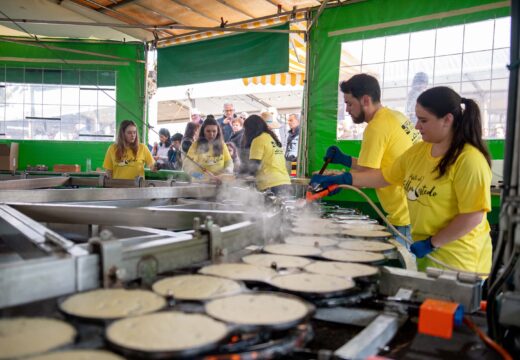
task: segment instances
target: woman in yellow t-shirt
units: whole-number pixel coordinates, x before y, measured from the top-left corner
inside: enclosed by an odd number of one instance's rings
[[[229,174],[233,174],[233,161],[228,149],[223,140],[222,130],[218,123],[212,115],[208,115],[201,127],[199,137],[191,146],[183,163],[183,170],[195,179],[204,180],[211,180],[206,170],[214,175]]]
[[[144,167],[145,163],[150,168],[155,171],[155,162],[147,146],[139,143],[139,138],[136,125],[132,120],[125,120],[121,122],[115,144],[110,145],[106,153],[103,165],[109,178],[118,179],[133,179],[138,176],[144,177]]]
[[[271,190],[276,195],[290,195],[292,192],[290,179],[286,167],[284,153],[281,142],[278,138],[261,117],[257,115],[250,115],[244,123],[243,148],[249,150],[249,161],[242,166],[241,173],[246,173],[255,176],[257,188],[261,191]]]

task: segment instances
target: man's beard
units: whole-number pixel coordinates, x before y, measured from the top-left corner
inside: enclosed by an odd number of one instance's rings
[[[365,114],[363,108],[360,113],[357,117],[354,117],[352,114],[351,117],[352,119],[355,124],[361,124],[365,122]]]

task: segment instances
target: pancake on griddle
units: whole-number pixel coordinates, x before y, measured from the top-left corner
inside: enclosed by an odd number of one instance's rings
[[[253,254],[243,257],[242,260],[246,263],[266,267],[272,267],[273,263],[279,268],[300,268],[305,266],[311,262],[310,260],[303,257],[291,256],[287,255],[265,254]]]
[[[137,289],[133,290],[119,289],[99,289],[95,290],[76,294],[69,297],[60,304],[60,309],[67,314],[74,316],[91,319],[106,320],[116,319],[131,316],[140,315],[160,310],[167,304],[164,298],[150,291]]]
[[[385,259],[384,255],[379,253],[363,251],[355,251],[349,250],[340,249],[336,250],[332,250],[326,251],[322,253],[322,257],[330,260],[347,262],[366,263],[372,263],[382,261]]]
[[[244,263],[226,263],[222,264],[217,264],[205,266],[199,270],[199,273],[208,275],[212,275],[237,280],[265,282],[277,274],[273,269]]]
[[[77,333],[74,327],[63,321],[50,318],[40,317],[16,317],[14,318],[6,318],[0,319],[0,359],[8,359],[19,358],[42,353],[73,343]]]
[[[242,289],[240,284],[233,280],[225,278],[205,275],[191,274],[189,275],[183,275],[165,278],[153,284],[152,291],[164,296],[172,294],[174,298],[181,300],[190,300],[201,301],[239,293]]]
[[[166,352],[183,351],[210,346],[224,339],[228,333],[226,325],[203,314],[188,314],[174,311],[143,315],[124,319],[113,322],[106,330],[106,337],[108,341],[125,349],[146,352]]]

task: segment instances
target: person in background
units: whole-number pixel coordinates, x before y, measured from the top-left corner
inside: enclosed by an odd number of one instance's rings
[[[245,121],[249,116],[250,115],[246,112],[241,112],[238,117],[242,119],[242,125]]]
[[[156,163],[157,169],[166,169],[170,168],[169,152],[171,145],[170,134],[169,130],[165,128],[161,128],[159,131],[159,143],[155,143],[152,150],[152,155]]]
[[[381,104],[381,91],[377,79],[367,74],[357,74],[348,80],[341,83],[340,87],[349,113],[354,123],[360,124],[366,121],[367,125],[364,132],[359,157],[355,158],[342,152],[337,146],[328,147],[324,160],[332,159],[331,163],[343,165],[353,170],[336,176],[314,175],[311,180],[312,183],[327,187],[333,184],[345,184],[358,186],[356,176],[368,176],[372,174],[379,174],[393,165],[394,161],[415,143],[420,140],[420,135],[411,122],[401,113],[385,107]],[[410,232],[410,220],[405,195],[402,184],[394,184],[376,189],[376,193],[383,208],[388,215],[388,220],[403,234],[409,238]],[[408,247],[404,239],[396,238],[402,245]]]
[[[228,142],[232,142],[238,148],[240,148],[244,131],[243,128],[243,121],[241,117],[239,117],[231,119],[231,124],[233,132]]]
[[[416,127],[422,135],[423,141],[414,145],[399,157],[390,168],[385,168],[382,173],[371,177],[360,177],[356,180],[359,186],[382,187],[391,184],[398,184],[403,186],[406,193],[411,222],[413,243],[411,250],[416,256],[419,270],[424,270],[428,267],[442,267],[425,256],[429,254],[436,259],[458,269],[472,272],[489,273],[492,261],[492,247],[490,235],[490,227],[485,214],[491,210],[491,197],[490,192],[491,178],[490,157],[482,136],[482,125],[480,109],[474,100],[463,98],[450,88],[441,86],[428,89],[417,98],[416,113],[418,121]]]
[[[232,142],[227,142],[226,144],[228,148],[231,157],[233,161],[234,167],[234,172],[236,173],[239,171],[241,164],[239,153],[239,151],[236,145]]]
[[[299,116],[296,114],[290,114],[288,117],[288,123],[289,129],[286,148],[285,157],[288,162],[296,162],[298,155],[298,146],[300,130],[300,125]]]
[[[138,176],[144,177],[144,164],[155,172],[155,163],[152,155],[145,144],[139,143],[139,138],[136,125],[132,120],[123,120],[119,127],[117,138],[115,143],[109,146],[104,159],[103,166],[106,170],[107,177],[115,179],[134,179]]]
[[[228,149],[223,140],[222,131],[218,123],[212,115],[208,115],[202,125],[199,138],[193,143],[188,152],[186,157],[183,161],[183,170],[194,178],[199,179],[212,180],[203,169],[207,170],[214,175],[229,174],[233,174],[233,161]]]
[[[417,119],[415,110],[416,102],[417,98],[423,91],[427,89],[429,81],[428,75],[423,72],[419,72],[415,74],[415,75],[412,81],[411,87],[407,97],[406,111],[406,115],[415,126]]]
[[[275,115],[273,111],[265,110],[263,111],[262,111],[260,115],[261,117],[266,123],[269,129],[272,130],[275,135],[276,135],[279,140],[280,138],[280,130],[281,124],[276,120]]]
[[[196,108],[192,108],[191,111],[191,122],[201,125],[203,121],[201,118],[201,116],[200,111]]]
[[[181,144],[183,136],[181,133],[175,133],[171,138],[171,145],[170,149],[168,153],[168,157],[171,165],[171,169],[174,170],[181,170],[182,168]]]
[[[186,127],[184,135],[181,142],[181,149],[182,153],[187,153],[191,147],[192,143],[196,141],[199,135],[200,129],[200,125],[197,123],[193,122],[189,122]]]
[[[223,107],[223,117],[222,117],[217,120],[222,130],[224,141],[224,142],[228,142],[233,132],[231,124],[231,120],[236,117],[235,112],[234,105],[231,103],[225,103]]]
[[[276,195],[281,195],[290,194],[292,191],[290,179],[286,169],[282,146],[280,141],[271,129],[269,129],[265,121],[259,115],[251,115],[245,120],[244,127],[243,148],[250,148],[249,157],[249,162],[240,171],[256,176],[256,182],[257,188],[261,191],[271,190]]]

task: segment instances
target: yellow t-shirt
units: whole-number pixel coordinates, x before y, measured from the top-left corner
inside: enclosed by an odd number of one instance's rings
[[[276,186],[290,184],[290,180],[285,163],[284,153],[282,148],[277,145],[276,143],[268,133],[265,132],[253,139],[251,145],[249,159],[261,161],[260,167],[256,175],[257,188],[261,191]]]
[[[188,157],[200,165],[213,174],[216,175],[222,174],[228,164],[232,163],[232,158],[226,145],[224,143],[222,154],[218,155],[214,155],[213,149],[213,145],[209,144],[209,150],[205,152],[199,152],[197,151],[199,144],[198,140],[192,144],[192,145],[188,151],[188,156],[183,162],[183,170],[191,175],[194,173],[201,173],[204,179],[208,179],[208,175],[204,173],[198,166],[188,159]]]
[[[415,129],[413,124],[402,113],[383,107],[377,111],[372,120],[368,123],[364,133],[359,156],[357,162],[358,165],[365,167],[384,170],[391,167],[395,160],[415,143],[420,140],[420,133]],[[393,225],[400,226],[409,225],[410,221],[404,192],[401,186],[390,185],[383,188],[376,189],[377,194],[383,208],[388,215],[388,219]]]
[[[411,221],[412,238],[417,241],[436,234],[445,227],[459,214],[481,211],[491,212],[491,197],[490,193],[491,171],[484,156],[473,146],[466,144],[460,155],[442,178],[436,179],[438,172],[432,172],[442,157],[432,157],[431,152],[432,147],[430,143],[420,142],[412,147],[399,158],[390,169],[386,169],[383,175],[387,181],[393,184],[401,184],[406,192]],[[444,262],[457,268],[474,272],[489,272],[491,266],[492,246],[489,232],[490,228],[485,215],[482,222],[467,234],[458,239],[443,246],[433,252],[432,256]],[[426,258],[417,260],[419,269],[424,270],[427,266],[440,267]]]
[[[134,155],[133,151],[129,148],[127,148],[122,160],[118,161],[116,158],[117,145],[113,144],[107,150],[103,164],[104,168],[112,171],[112,179],[133,179],[138,176],[144,177],[144,164],[151,168],[154,164],[154,160],[147,146],[143,144],[139,144],[137,155]]]

